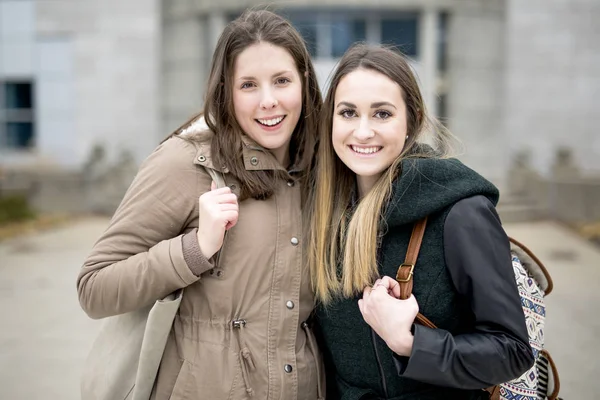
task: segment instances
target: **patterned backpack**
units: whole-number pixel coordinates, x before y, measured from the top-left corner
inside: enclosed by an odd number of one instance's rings
[[[511,246],[512,263],[516,281],[519,292],[527,326],[530,345],[533,351],[535,362],[531,369],[518,378],[487,389],[491,400],[561,400],[558,396],[560,388],[559,376],[555,365],[550,355],[544,348],[544,333],[545,311],[544,297],[552,291],[553,285],[551,278],[547,270],[538,258],[524,245],[509,237]],[[427,217],[414,224],[407,252],[405,262],[399,267],[396,278],[400,285],[402,299],[406,299],[411,296],[413,283],[412,278],[426,225]],[[431,328],[437,327],[423,315],[419,313],[416,318],[416,322]]]
[[[544,297],[552,291],[553,285],[551,278],[547,270],[538,258],[525,246],[512,238],[509,238],[511,243],[512,263],[526,321],[530,344],[532,348],[535,360],[534,366],[520,377],[500,385],[500,400],[543,400],[547,399],[552,400],[558,399],[560,384],[557,369],[549,353],[544,348],[544,336],[545,310]]]

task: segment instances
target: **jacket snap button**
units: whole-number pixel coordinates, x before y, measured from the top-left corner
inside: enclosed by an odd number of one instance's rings
[[[291,243],[293,246],[297,246],[299,244],[299,240],[295,237],[292,237],[291,239]]]
[[[250,158],[250,163],[255,166],[258,164],[258,158],[254,156]]]
[[[290,300],[289,299],[286,303],[286,307],[291,310],[292,309],[293,309],[295,305],[294,306],[294,302]]]
[[[291,365],[290,364],[286,364],[284,367],[284,371],[287,373],[291,373],[293,369]]]
[[[198,157],[198,161],[203,162],[207,161],[206,160],[206,157],[202,155]]]

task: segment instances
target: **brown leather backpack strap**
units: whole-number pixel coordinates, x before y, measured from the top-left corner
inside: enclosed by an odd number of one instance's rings
[[[422,242],[427,222],[427,216],[414,224],[406,256],[404,263],[399,267],[396,278],[399,283],[401,292],[400,297],[402,299],[408,299],[412,293],[413,283],[413,278],[414,270]],[[436,326],[428,319],[419,312],[416,317],[416,322],[422,325],[432,328],[436,328]]]
[[[500,398],[500,386],[493,386],[483,390],[488,391],[490,400],[499,400]]]
[[[406,255],[405,261],[400,266],[397,272],[396,279],[399,283],[401,292],[400,299],[408,299],[412,293],[413,283],[413,275],[415,266],[418,256],[425,230],[427,221],[427,216],[414,224]]]
[[[420,313],[418,313],[415,319],[416,323],[430,328],[435,329],[437,328],[435,324],[422,314]]]

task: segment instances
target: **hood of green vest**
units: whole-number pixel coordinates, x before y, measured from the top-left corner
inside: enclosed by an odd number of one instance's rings
[[[496,206],[499,196],[498,189],[490,182],[474,171],[456,159],[422,158],[408,158],[402,161],[400,174],[393,184],[391,198],[385,213],[385,219],[388,226],[396,226],[411,223],[442,210],[462,199],[478,195],[484,195]]]

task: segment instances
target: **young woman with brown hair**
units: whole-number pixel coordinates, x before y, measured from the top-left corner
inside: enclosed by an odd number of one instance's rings
[[[306,321],[314,306],[308,270],[303,262],[302,199],[315,144],[321,98],[314,70],[302,38],[286,19],[267,11],[249,11],[227,25],[217,44],[212,63],[203,113],[193,118],[159,146],[142,165],[106,231],[95,245],[78,276],[79,299],[84,310],[93,318],[103,318],[142,308],[181,288],[185,288],[182,301],[167,343],[152,395],[156,400],[209,399],[322,399],[317,349]],[[211,168],[224,176],[227,187],[216,189],[208,172]]]

